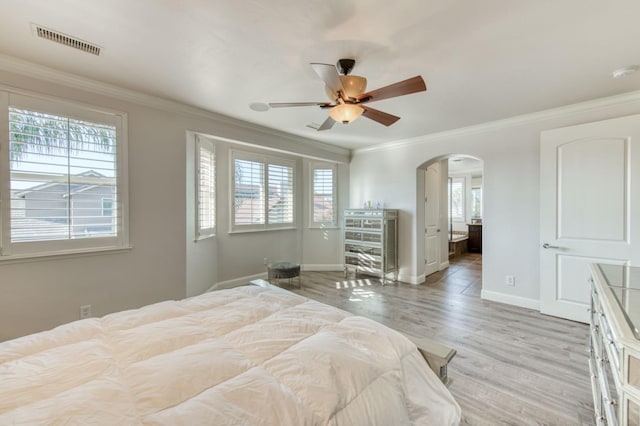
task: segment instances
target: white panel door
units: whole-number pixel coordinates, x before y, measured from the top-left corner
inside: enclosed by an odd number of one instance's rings
[[[638,264],[640,212],[638,208],[640,203],[640,115],[609,120],[547,131],[541,134],[540,202],[541,206],[540,247],[540,309],[542,313],[587,323],[590,290],[588,264],[594,262],[620,264]]]
[[[435,163],[427,168],[425,175],[425,275],[427,276],[438,271],[439,267],[440,236],[439,221],[440,207],[439,209],[440,163]]]

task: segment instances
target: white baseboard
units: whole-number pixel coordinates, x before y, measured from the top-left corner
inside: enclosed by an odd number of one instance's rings
[[[267,280],[267,272],[262,272],[262,273],[246,276],[224,281],[218,282],[209,288],[207,291],[212,291],[236,287],[249,284],[250,281],[257,279]],[[343,271],[345,267],[341,264],[308,264],[306,265],[301,265],[301,271]]]
[[[400,281],[412,284],[420,284],[424,282],[425,280],[425,275],[423,274],[415,276],[411,275],[409,275],[399,274],[398,279]]]
[[[538,299],[533,299],[517,296],[496,292],[485,290],[483,289],[481,292],[481,299],[488,300],[498,302],[521,307],[535,310],[539,311],[540,307],[540,303]]]
[[[267,273],[263,271],[263,273],[247,276],[225,281],[219,282],[210,287],[207,291],[211,291],[224,289],[231,288],[249,284],[251,280],[260,279],[267,279]]]
[[[421,284],[425,282],[426,278],[426,274],[421,274],[416,276],[410,275],[404,275],[400,274],[399,279],[400,281],[409,283],[414,284]],[[450,266],[449,261],[446,261],[439,264],[438,271],[442,271]]]
[[[344,264],[304,264],[300,266],[302,271],[344,271]]]

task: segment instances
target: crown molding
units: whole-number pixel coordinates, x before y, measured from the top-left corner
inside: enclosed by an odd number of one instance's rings
[[[477,134],[527,124],[539,122],[586,112],[597,109],[640,102],[640,90],[621,94],[545,110],[479,124],[405,139],[362,148],[354,149],[353,154],[369,152],[389,150],[447,138]]]
[[[350,158],[351,150],[312,139],[294,135],[227,116],[179,102],[147,94],[91,79],[6,55],[0,53],[0,70],[6,71],[72,88],[110,97],[117,99],[190,117],[205,119],[218,123],[232,126],[272,136],[295,143],[301,143],[310,147],[345,156]]]

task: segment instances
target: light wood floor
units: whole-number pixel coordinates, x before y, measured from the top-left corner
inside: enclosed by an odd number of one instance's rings
[[[449,375],[453,380],[450,390],[461,406],[463,413],[463,425],[591,425],[593,412],[586,349],[588,329],[586,325],[543,315],[535,311],[480,299],[481,281],[481,255],[469,254],[455,261],[448,269],[429,276],[423,286],[400,283],[382,286],[377,278],[361,276],[346,280],[340,272],[303,272],[302,289],[286,288],[305,296],[375,320],[395,329],[436,339],[455,348],[458,352],[449,367]]]

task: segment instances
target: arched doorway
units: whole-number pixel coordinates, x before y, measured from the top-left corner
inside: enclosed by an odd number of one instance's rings
[[[483,196],[484,162],[480,159],[466,154],[449,154],[434,158],[422,164],[418,169],[417,196],[417,224],[418,236],[417,265],[424,264],[423,274],[426,283],[431,284],[442,281],[443,285],[451,285],[455,291],[479,297],[482,289],[482,248]]]

